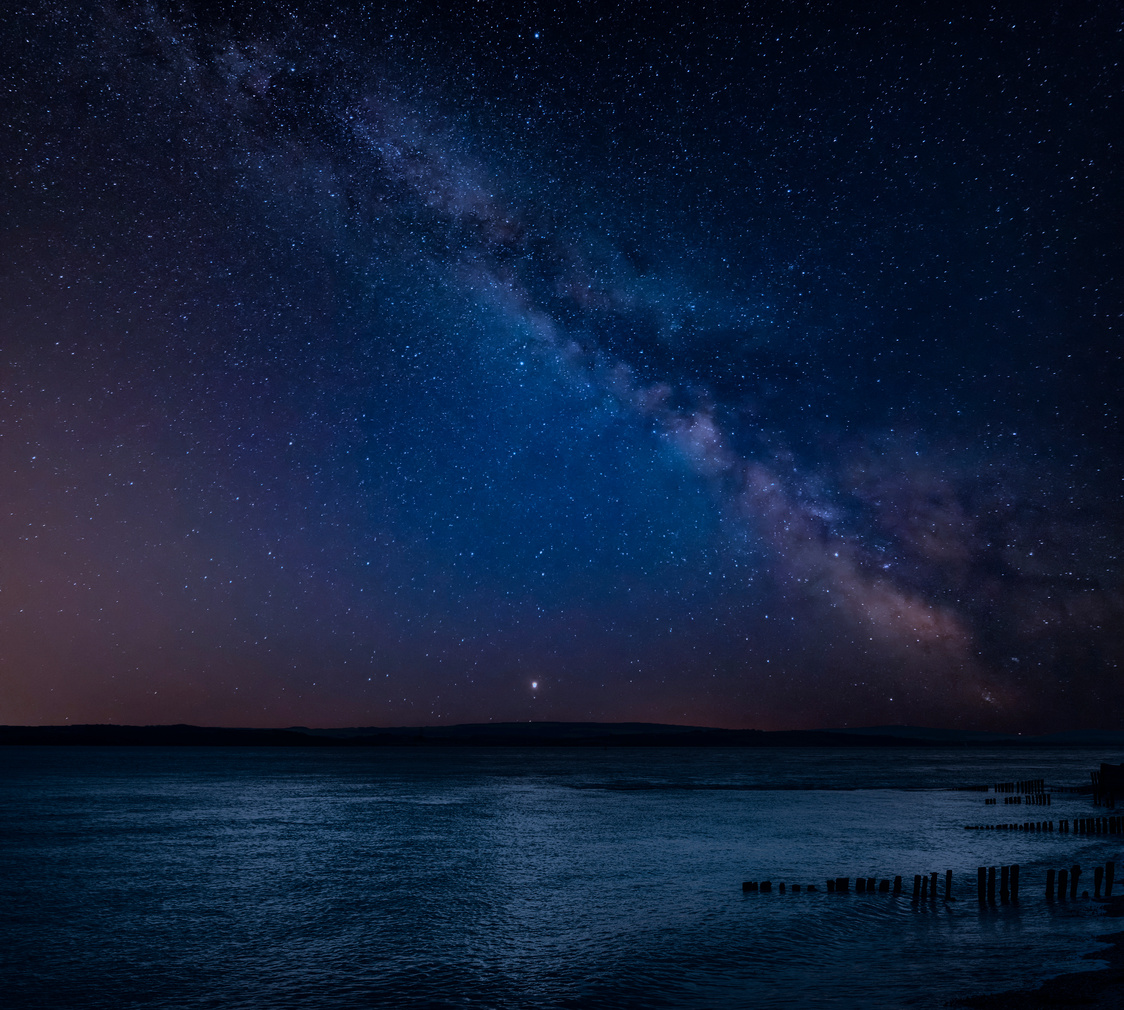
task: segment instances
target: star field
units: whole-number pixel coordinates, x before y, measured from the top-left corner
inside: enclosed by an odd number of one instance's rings
[[[217,725],[405,725],[509,719],[636,720],[768,728],[915,723],[1026,731],[1116,725],[1123,710],[1120,409],[1120,19],[1108,3],[1058,9],[932,6],[913,11],[782,4],[697,12],[630,7],[381,6],[23,5],[4,28],[0,290],[0,723],[189,722]]]

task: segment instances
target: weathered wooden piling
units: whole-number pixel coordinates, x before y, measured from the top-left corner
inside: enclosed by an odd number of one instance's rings
[[[758,883],[755,881],[743,881],[742,886],[743,893],[754,892],[758,891]]]
[[[781,882],[778,889],[780,894],[786,894],[786,884],[783,882]]]
[[[1001,867],[1000,878],[1000,899],[1005,903],[1009,900],[1010,894],[1009,886],[1010,878],[1009,867],[1005,865]]]
[[[1019,881],[1019,873],[1020,869],[1019,864],[1012,864],[1010,872],[1010,883],[1011,899],[1014,903],[1018,901]]]
[[[921,877],[919,874],[915,874],[913,880],[912,900],[915,901],[919,900],[921,888]]]
[[[1065,869],[1061,869],[1058,874],[1058,889],[1057,894],[1059,899],[1065,899],[1068,894],[1068,889],[1067,885],[1068,879],[1068,874]]]
[[[865,893],[866,889],[866,877],[857,877],[855,882],[856,886],[855,888],[857,893]]]
[[[761,881],[760,884],[760,891],[768,893],[772,891],[772,886],[771,881]]]
[[[988,868],[987,873],[987,900],[989,904],[995,904],[996,898],[996,868],[993,866]]]
[[[890,881],[887,879],[883,879],[879,882],[878,887],[879,893],[888,893],[890,889]]]
[[[893,884],[893,895],[900,895],[902,890],[902,879],[900,875],[896,875]]]
[[[1078,864],[1074,864],[1071,868],[1071,872],[1070,895],[1071,899],[1076,899],[1078,891],[1078,884],[1081,873],[1081,868]]]
[[[929,879],[927,875],[922,875],[921,886],[921,900],[927,900],[929,893]]]
[[[1103,867],[1098,866],[1094,868],[1094,897],[1099,899],[1101,896],[1101,891],[1103,884],[1103,878],[1104,872]]]
[[[952,901],[952,883],[953,875],[951,870],[946,870],[945,877],[945,901]]]
[[[984,904],[986,900],[986,868],[981,866],[977,871],[977,877],[978,899],[980,904]]]
[[[1114,879],[1115,864],[1114,861],[1107,861],[1105,868],[1105,898],[1112,897],[1112,891]]]
[[[846,877],[836,877],[836,888],[837,892],[848,892],[850,888],[850,878]]]
[[[866,882],[867,886],[867,891],[871,893],[875,892],[876,884],[876,878],[872,877],[868,877]]]
[[[1054,896],[1055,870],[1051,868],[1047,870],[1046,885],[1046,896],[1047,900],[1053,900]]]
[[[829,878],[826,882],[827,893],[835,893],[836,887],[836,880]]]
[[[938,873],[934,870],[930,875],[929,897],[935,901],[937,898],[937,885]]]

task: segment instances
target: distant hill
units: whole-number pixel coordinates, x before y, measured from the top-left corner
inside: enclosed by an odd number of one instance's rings
[[[887,726],[795,731],[736,730],[644,723],[507,722],[431,727],[365,727],[326,729],[299,727],[272,729],[201,727],[185,725],[153,726],[87,725],[25,727],[0,725],[0,745],[139,746],[337,747],[421,746],[610,747],[648,746],[681,747],[856,747],[1071,746],[1124,747],[1124,731],[1073,731],[1037,736],[904,726]]]
[[[933,744],[970,744],[977,745],[1000,744],[1022,744],[1072,746],[1124,746],[1124,731],[1100,730],[1075,730],[1042,735],[1031,735],[896,725],[886,726],[832,729],[828,732],[843,734],[852,734],[865,737],[882,736]]]
[[[936,744],[973,744],[1018,743],[1024,740],[1023,735],[992,732],[894,725],[856,728],[835,728],[829,732],[867,736],[892,737],[897,739]]]

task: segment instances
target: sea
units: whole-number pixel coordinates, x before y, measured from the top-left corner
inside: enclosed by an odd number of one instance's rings
[[[1058,791],[1049,807],[984,803],[995,796],[965,787],[1041,777],[1049,789],[1089,784],[1090,770],[1122,756],[1094,749],[976,748],[253,748],[7,747],[0,750],[0,1001],[5,1008],[540,1008],[937,1008],[960,996],[1033,986],[1055,974],[1101,966],[1082,956],[1105,947],[1095,937],[1120,927],[1096,900],[1046,900],[1045,870],[1082,865],[1081,889],[1092,891],[1092,868],[1114,858],[1124,877],[1124,838],[1059,833],[964,830],[964,826],[1092,816],[1090,796]],[[977,866],[1021,865],[1019,902],[979,905]],[[855,893],[854,877],[905,880],[903,895]],[[913,875],[940,873],[938,900],[912,900]],[[851,877],[849,893],[827,893],[826,880]],[[765,881],[773,890],[747,894],[742,881]],[[944,871],[953,871],[952,901],[944,900]]]

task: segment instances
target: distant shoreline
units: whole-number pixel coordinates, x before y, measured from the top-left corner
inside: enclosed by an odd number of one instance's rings
[[[529,723],[468,724],[457,726],[340,729],[203,727],[186,725],[156,726],[101,725],[0,726],[0,746],[197,746],[274,747],[415,747],[768,747],[927,747],[950,748],[977,747],[1110,747],[1124,749],[1124,732],[1088,731],[1031,736],[911,727],[882,727],[779,731],[739,730],[638,723]]]

